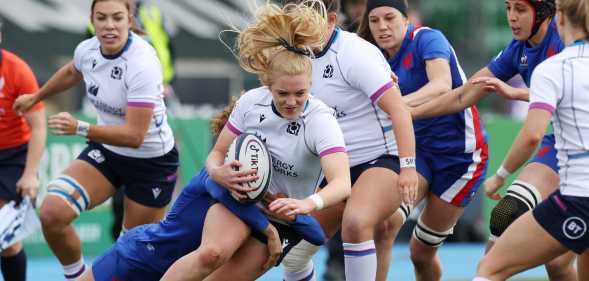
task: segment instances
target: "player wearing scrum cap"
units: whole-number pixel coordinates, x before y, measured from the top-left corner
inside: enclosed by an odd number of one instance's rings
[[[505,82],[519,74],[529,88],[533,71],[541,62],[561,51],[564,46],[558,35],[554,18],[555,8],[555,0],[505,0],[508,23],[512,32],[513,40],[486,66],[473,75],[466,84],[411,110],[414,118],[431,117],[464,110],[492,92],[496,93],[508,99],[529,101],[529,89],[511,87]],[[502,197],[497,193],[508,177],[515,170],[509,170],[502,166],[484,182],[485,193],[492,199],[499,201],[491,213],[490,226],[490,236],[487,244],[488,248],[492,247],[493,241],[503,233],[513,221],[523,214],[532,209],[557,189],[559,180],[554,135],[549,133],[543,139],[535,156],[528,163],[516,179],[507,189],[506,196]],[[569,253],[545,264],[550,280],[576,280],[572,263],[575,254]]]

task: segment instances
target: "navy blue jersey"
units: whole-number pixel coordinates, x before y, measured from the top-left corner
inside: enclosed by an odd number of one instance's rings
[[[166,270],[174,261],[198,248],[200,244],[206,213],[211,205],[219,200],[226,207],[252,228],[254,231],[263,232],[266,228],[269,222],[262,212],[254,205],[241,204],[231,198],[226,189],[219,186],[211,180],[204,168],[184,189],[164,219],[157,224],[148,224],[131,229],[124,237],[129,241],[134,241],[134,243],[124,243],[117,248],[124,258],[136,261],[140,268],[147,267],[151,270]]]
[[[530,87],[530,82],[532,74],[536,66],[548,58],[560,52],[565,47],[560,38],[556,28],[556,21],[553,19],[550,24],[546,34],[542,42],[534,47],[530,47],[526,41],[520,41],[513,39],[487,67],[496,77],[503,81],[507,81],[517,74],[520,74],[528,87]]]
[[[389,63],[399,79],[399,85],[402,95],[408,95],[418,90],[429,82],[426,69],[426,61],[439,58],[447,60],[450,66],[452,81],[452,88],[460,87],[467,80],[461,68],[454,51],[446,38],[440,31],[425,27],[416,28],[410,24],[400,50],[395,56],[389,59]],[[483,135],[483,128],[475,106],[468,108],[461,112],[432,118],[414,120],[414,125],[417,148],[438,153],[471,153],[481,146],[485,141]]]

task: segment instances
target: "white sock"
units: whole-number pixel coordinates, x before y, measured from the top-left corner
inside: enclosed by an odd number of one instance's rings
[[[490,281],[492,280],[482,277],[476,277],[471,281]]]
[[[343,243],[344,256],[345,260],[345,269],[346,281],[358,281],[375,280],[377,268],[377,261],[375,245],[373,240],[369,240],[358,244],[352,243]]]
[[[74,281],[76,280],[85,272],[86,268],[83,257],[80,260],[72,264],[68,265],[62,266],[64,274],[65,277],[67,281]]]
[[[285,270],[283,275],[284,279],[284,281],[316,281],[316,278],[314,270],[314,265],[312,261],[309,261],[303,270],[302,270],[298,272],[289,272]]]

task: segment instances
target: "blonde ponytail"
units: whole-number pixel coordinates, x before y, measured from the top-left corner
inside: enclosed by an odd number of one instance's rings
[[[268,3],[257,8],[254,23],[240,32],[238,38],[239,62],[245,71],[259,75],[263,84],[268,86],[272,84],[271,74],[276,73],[291,75],[306,74],[311,75],[311,61],[309,57],[313,55],[313,50],[320,49],[324,46],[328,35],[326,10],[321,0],[308,0],[298,4],[288,4],[283,7]]]

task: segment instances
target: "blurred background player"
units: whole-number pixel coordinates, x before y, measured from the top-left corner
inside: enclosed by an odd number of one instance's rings
[[[514,222],[497,241],[480,263],[474,281],[505,280],[519,272],[547,262],[568,251],[572,251],[583,256],[582,260],[586,261],[589,245],[588,225],[589,221],[589,175],[587,171],[589,167],[589,148],[586,143],[589,138],[589,131],[585,125],[589,120],[589,97],[586,93],[589,88],[589,81],[581,76],[589,70],[589,0],[556,0],[556,23],[558,32],[563,42],[567,47],[561,52],[538,65],[532,75],[529,97],[530,103],[528,115],[502,166],[509,171],[516,171],[531,157],[544,136],[547,127],[552,118],[556,143],[560,180],[559,188],[537,206],[533,211],[525,213]],[[579,280],[587,280],[585,264],[579,264]]]
[[[538,64],[561,51],[564,45],[558,35],[554,18],[555,8],[555,0],[505,0],[508,23],[511,28],[513,39],[488,65],[474,74],[466,84],[411,110],[414,118],[432,117],[461,111],[475,103],[490,93],[494,92],[508,99],[529,101],[529,92],[527,88],[515,88],[505,83],[519,74],[529,88],[532,73]],[[491,213],[490,224],[491,235],[487,244],[488,248],[492,247],[494,239],[500,236],[507,227],[521,215],[530,210],[558,188],[558,168],[554,146],[554,135],[550,134],[545,136],[535,157],[531,159],[515,181],[509,186],[505,197],[501,198],[497,192],[511,172],[502,167],[484,183],[486,195],[495,200],[500,200]],[[546,264],[546,269],[551,280],[577,280],[573,267],[574,253],[569,253]]]
[[[130,228],[137,225],[159,221],[165,213],[165,207],[170,202],[176,179],[178,164],[178,156],[172,132],[167,121],[166,110],[163,100],[163,81],[160,63],[153,48],[139,36],[131,31],[133,19],[129,2],[125,0],[93,0],[91,7],[91,20],[96,30],[97,36],[80,43],[75,51],[73,60],[64,66],[36,93],[19,97],[13,106],[17,112],[26,112],[39,101],[70,88],[83,80],[86,85],[87,96],[98,112],[98,124],[92,124],[76,119],[65,111],[49,118],[48,124],[56,135],[79,135],[89,140],[88,145],[61,175],[48,184],[48,194],[41,208],[41,219],[44,237],[62,265],[66,279],[76,280],[85,269],[79,237],[71,223],[82,212],[95,207],[111,197],[118,188],[125,184],[125,190],[123,228]]]
[[[20,202],[24,196],[28,196],[35,200],[39,187],[38,170],[45,145],[46,136],[45,117],[44,105],[40,102],[24,115],[20,115],[13,110],[13,103],[20,95],[34,93],[38,91],[37,81],[30,67],[18,56],[4,49],[0,49],[0,207],[11,201]],[[0,266],[4,280],[19,281],[26,281],[26,255],[21,242],[17,242],[0,253]],[[2,24],[0,20],[0,44],[2,40]]]
[[[488,156],[488,149],[483,126],[476,107],[472,106],[460,112],[438,117],[417,120],[413,122],[416,138],[417,171],[420,175],[420,194],[425,200],[425,206],[420,215],[410,242],[411,259],[415,268],[416,280],[440,280],[442,273],[441,263],[437,254],[437,250],[452,232],[454,227],[485,178]],[[368,0],[366,12],[360,23],[359,36],[376,45],[382,50],[397,77],[403,100],[409,106],[418,106],[452,89],[462,86],[466,78],[451,45],[440,31],[426,27],[417,27],[409,22],[408,13],[409,8],[406,0]],[[394,238],[389,236],[389,240],[381,248],[386,249],[379,258],[382,269],[379,273],[377,280],[385,281],[388,270],[390,251]],[[397,234],[404,221],[392,219],[389,227]]]
[[[343,22],[341,24],[342,28],[350,32],[357,32],[361,18],[364,13],[366,6],[366,0],[342,0],[341,4],[342,6],[342,11],[345,17]]]
[[[140,30],[139,34],[154,47],[158,58],[162,67],[164,86],[164,96],[166,100],[174,102],[177,98],[174,92],[173,83],[175,79],[175,59],[173,43],[166,28],[164,17],[159,7],[150,1],[136,0],[128,0],[134,19],[135,29]],[[116,192],[112,199],[113,222],[112,227],[112,233],[113,241],[117,239],[122,230],[123,215],[124,211],[123,209],[124,187]],[[92,38],[95,34],[95,30],[93,24],[89,23],[87,27],[87,38]],[[174,108],[175,104],[168,103],[168,107]]]

